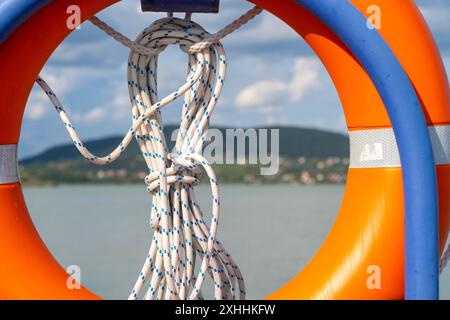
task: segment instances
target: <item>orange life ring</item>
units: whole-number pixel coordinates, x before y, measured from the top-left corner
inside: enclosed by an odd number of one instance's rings
[[[365,71],[336,36],[315,17],[290,0],[254,0],[253,2],[282,19],[304,38],[322,61],[332,78],[342,102],[351,139],[352,161],[345,193],[340,212],[333,227],[318,253],[304,269],[288,283],[267,298],[276,299],[402,299],[404,295],[403,277],[404,253],[404,219],[402,175],[390,122],[379,94]],[[24,107],[35,80],[50,55],[70,32],[66,27],[67,7],[74,4],[80,6],[85,20],[118,0],[61,0],[51,2],[26,20],[0,45],[0,78],[2,90],[0,97],[0,145],[14,151],[18,143]],[[68,275],[52,256],[40,238],[29,216],[19,182],[0,183],[0,299],[95,299],[100,298],[86,289],[70,290],[66,285]],[[375,3],[381,7],[383,15],[381,33],[396,55],[410,78],[420,98],[430,130],[437,144],[450,134],[450,96],[447,79],[442,62],[427,26],[412,0],[391,1],[353,0],[352,2],[362,13],[366,13],[367,7]],[[444,195],[450,193],[450,168],[446,153],[437,146],[434,153],[439,161],[437,167],[439,194]],[[442,253],[450,225],[450,206],[448,197],[440,195],[440,249]],[[369,266],[377,266],[381,271],[381,287],[374,289],[367,285]],[[388,160],[376,158],[378,138],[383,152],[389,155]],[[33,268],[32,278],[27,276]],[[28,64],[18,64],[19,60]]]

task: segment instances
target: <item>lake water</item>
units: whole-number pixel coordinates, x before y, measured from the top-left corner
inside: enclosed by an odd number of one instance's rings
[[[62,266],[79,265],[82,271],[82,281],[85,286],[106,298],[125,299],[136,279],[147,252],[151,237],[148,214],[150,206],[150,199],[143,186],[72,186],[25,188],[27,203],[36,226],[45,242]],[[263,298],[285,283],[303,267],[317,251],[332,225],[342,198],[344,187],[331,185],[311,186],[291,186],[285,185],[267,186],[223,185],[221,189],[222,201],[222,212],[218,237],[238,263],[244,275],[249,299]],[[450,300],[450,266],[441,277],[441,298]],[[210,189],[206,186],[197,186],[198,201],[207,209],[210,204]]]

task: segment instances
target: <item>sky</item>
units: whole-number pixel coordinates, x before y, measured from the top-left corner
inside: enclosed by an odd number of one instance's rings
[[[324,129],[329,131],[346,132],[345,121],[338,96],[328,74],[309,47],[287,25],[265,11],[256,19],[222,41],[228,56],[228,73],[224,90],[210,124],[236,128],[271,125],[290,125]],[[82,139],[86,140],[113,135],[123,135],[130,126],[131,120],[126,74],[128,50],[108,37],[88,22],[69,36],[48,61],[41,74],[50,84],[70,115]],[[21,136],[20,153],[21,158],[41,152],[47,148],[60,144],[70,143],[70,139],[48,99],[36,85],[27,103]],[[140,0],[124,0],[102,12],[99,16],[116,29],[133,39],[147,26],[164,14],[144,13],[140,12]],[[450,0],[416,0],[434,35],[448,72],[450,68],[450,39],[447,24],[450,19]],[[170,47],[160,55],[158,85],[161,97],[172,91],[184,82],[187,63],[186,56],[178,47]],[[212,34],[253,6],[241,0],[221,0],[220,15],[194,14],[193,20],[204,26]],[[164,123],[169,124],[179,123],[181,115],[181,100],[167,107],[163,112]]]

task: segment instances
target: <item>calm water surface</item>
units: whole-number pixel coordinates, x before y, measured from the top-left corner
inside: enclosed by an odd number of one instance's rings
[[[127,298],[143,263],[151,240],[151,231],[148,223],[149,219],[150,199],[143,186],[59,186],[61,187],[25,188],[27,203],[35,223],[43,239],[62,266],[77,265],[81,267],[83,284],[105,298],[118,299]],[[342,198],[344,187],[327,185],[309,187],[280,185],[272,186],[223,185],[221,189],[222,197],[222,212],[218,237],[237,261],[244,275],[246,282],[248,298],[253,299],[263,298],[286,282],[302,268],[317,251],[332,225]],[[210,191],[207,186],[197,186],[198,199],[207,214],[210,204]],[[441,277],[441,298],[450,299],[450,266]]]

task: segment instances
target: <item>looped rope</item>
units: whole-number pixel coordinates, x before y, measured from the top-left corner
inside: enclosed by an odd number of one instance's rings
[[[145,47],[140,45],[129,39],[129,38],[118,32],[107,24],[97,17],[93,16],[88,20],[92,23],[107,34],[120,43],[127,47],[131,50],[138,52],[144,55],[150,55],[148,56],[158,55],[160,52],[160,50]]]
[[[256,6],[254,7],[225,27],[216,33],[195,44],[192,44],[189,49],[189,53],[196,53],[200,52],[214,44],[218,43],[222,39],[235,31],[253,19],[263,11],[263,9]],[[161,52],[156,49],[147,47],[133,41],[124,35],[114,29],[97,17],[95,16],[89,19],[89,21],[117,41],[132,50],[144,55],[154,56]],[[187,13],[184,20],[189,21],[191,20],[191,15]],[[173,14],[169,13],[167,18],[173,18]]]
[[[228,35],[232,33],[248,22],[253,19],[263,11],[263,9],[256,6],[250,10],[227,26],[211,36],[204,40],[191,46],[189,50],[191,54],[192,53],[199,52],[209,47],[213,44],[217,43]]]
[[[182,183],[192,185],[196,185],[200,182],[202,174],[201,170],[196,165],[193,170],[182,167],[177,168],[174,166],[172,166],[166,170],[166,177],[168,185],[173,185],[177,183]],[[151,193],[159,191],[160,185],[160,172],[155,171],[145,177],[145,182],[147,186],[147,191]]]
[[[44,80],[39,77],[37,82],[47,95],[59,114],[77,149],[90,162],[101,165],[114,161],[123,153],[134,136],[139,145],[150,172],[145,179],[147,189],[152,195],[152,206],[149,223],[155,232],[147,258],[129,299],[138,299],[147,283],[144,299],[202,299],[201,287],[207,273],[214,279],[215,299],[233,299],[237,297],[237,288],[241,299],[245,298],[245,286],[241,272],[230,255],[216,238],[220,205],[220,196],[216,177],[210,164],[200,155],[211,115],[222,89],[226,68],[226,56],[219,41],[259,14],[263,9],[255,7],[214,35],[209,34],[187,16],[185,20],[176,19],[171,15],[152,24],[134,41],[121,34],[96,17],[89,19],[92,23],[131,50],[128,68],[128,84],[132,103],[133,123],[120,144],[107,156],[99,157],[91,153],[82,142],[56,95]],[[169,44],[176,44],[189,55],[188,81],[176,91],[159,101],[157,97],[156,73],[157,57]],[[183,115],[175,148],[172,153],[168,153],[164,137],[160,110],[184,94]],[[199,165],[203,167],[209,177],[213,198],[212,223],[208,229],[194,194],[193,186],[199,183],[202,174]],[[450,259],[450,245],[440,260],[441,273]],[[202,262],[197,278],[195,274],[196,253]]]
[[[443,254],[440,260],[439,267],[439,272],[442,273],[445,268],[450,260],[450,243],[447,248]]]
[[[149,287],[144,298],[163,298],[197,299],[201,297],[201,288],[208,273],[214,281],[216,299],[235,299],[236,286],[233,282],[238,281],[240,294],[244,298],[244,286],[242,277],[237,266],[216,239],[220,207],[220,197],[216,178],[210,165],[200,155],[203,148],[204,136],[209,125],[209,119],[214,110],[221,92],[226,72],[226,56],[221,44],[215,44],[198,53],[189,55],[187,90],[176,90],[169,99],[176,99],[179,95],[184,94],[184,101],[180,129],[173,153],[169,154],[165,143],[161,115],[159,109],[140,124],[136,131],[137,136],[154,137],[150,139],[136,139],[150,171],[147,181],[152,195],[151,225],[156,233],[146,261],[130,297],[133,300],[141,291],[145,282],[149,280]],[[139,121],[149,105],[158,105],[156,78],[156,56],[148,56],[132,51],[129,58],[128,69],[129,88],[132,107],[133,121]],[[152,48],[164,48],[169,44],[179,45],[184,52],[192,45],[209,37],[208,33],[195,22],[170,17],[159,20],[145,30],[135,41],[139,45]],[[195,161],[204,168],[210,179],[213,196],[212,222],[208,229],[193,192],[193,184],[198,183],[199,173]],[[194,276],[195,263],[197,253],[202,260],[197,277]],[[174,165],[180,167],[176,171]]]
[[[37,82],[45,92],[54,106],[79,152],[90,162],[100,165],[107,164],[119,158],[134,137],[138,144],[149,170],[145,181],[152,198],[150,221],[154,234],[149,252],[129,299],[136,299],[142,295],[146,299],[203,299],[201,289],[205,278],[208,274],[214,282],[214,295],[216,299],[226,299],[245,298],[245,286],[241,272],[231,256],[216,238],[220,211],[220,197],[217,179],[211,166],[201,155],[209,121],[221,93],[226,73],[226,55],[219,39],[235,30],[262,10],[255,8],[213,37],[193,21],[170,17],[158,20],[142,32],[135,41],[131,41],[95,17],[90,20],[108,34],[131,49],[128,65],[128,84],[132,109],[132,125],[119,145],[108,156],[100,157],[90,152],[81,140],[57,97],[45,81],[39,77]],[[177,45],[190,56],[186,83],[160,101],[157,92],[157,56],[169,45]],[[169,153],[163,132],[161,109],[184,94],[181,124],[174,150]],[[212,193],[212,218],[209,228],[205,223],[201,209],[196,200],[193,186],[200,182],[202,166],[209,179]],[[202,262],[195,276],[197,255]]]

